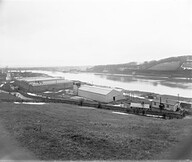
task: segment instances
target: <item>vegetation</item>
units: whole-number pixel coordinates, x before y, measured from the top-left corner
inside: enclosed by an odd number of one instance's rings
[[[179,61],[176,61],[172,62],[166,62],[155,65],[148,69],[153,70],[162,71],[171,70],[175,70],[179,68],[181,66]]]
[[[92,67],[88,69],[89,72],[102,73],[121,74],[133,74],[150,75],[176,77],[187,77],[191,78],[191,69],[185,69],[185,67],[190,67],[191,63],[187,62],[187,60],[192,60],[192,56],[182,56],[178,57],[171,57],[164,59],[162,59],[158,61],[154,60],[147,62],[147,61],[141,64],[138,64],[134,62],[129,63],[125,64],[109,65],[100,65]]]
[[[192,127],[191,123],[191,119],[175,120],[164,120],[145,117],[132,115],[125,115],[115,114],[110,111],[89,108],[87,107],[80,107],[72,105],[60,104],[30,105],[26,105],[9,103],[1,103],[0,108],[0,122],[19,142],[23,147],[29,149],[39,160],[113,160],[128,159],[133,160],[162,159],[166,159],[170,153],[183,139],[189,135]]]
[[[1,72],[0,73],[0,82],[5,81],[6,76],[7,75]]]
[[[9,101],[13,102],[14,101],[20,101],[22,100],[17,97],[8,93],[0,92],[0,101]],[[0,89],[0,91],[1,91],[1,90]]]

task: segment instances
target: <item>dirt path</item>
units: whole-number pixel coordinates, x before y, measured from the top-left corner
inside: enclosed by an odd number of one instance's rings
[[[8,131],[4,128],[0,120],[0,161],[3,160],[37,160],[33,154],[27,150],[21,147],[17,141],[13,138],[11,136]]]

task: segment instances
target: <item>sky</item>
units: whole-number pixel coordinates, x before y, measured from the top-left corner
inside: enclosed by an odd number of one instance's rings
[[[5,66],[73,66],[89,65],[110,64],[128,63],[133,61],[141,62],[161,59],[171,57],[186,55],[192,55],[192,0],[0,0],[0,67]]]

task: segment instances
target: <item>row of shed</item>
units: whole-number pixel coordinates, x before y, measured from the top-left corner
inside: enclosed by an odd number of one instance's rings
[[[79,96],[93,100],[100,102],[108,103],[113,101],[124,100],[125,98],[124,94],[122,89],[110,88],[108,88],[93,86],[84,85],[78,88],[78,96]],[[138,107],[149,108],[151,107],[159,109],[161,106],[162,104],[164,109],[176,112],[177,111],[185,109],[186,110],[191,110],[192,108],[192,103],[190,102],[183,101],[173,100],[166,98],[160,98],[162,97],[155,99],[151,100],[150,104],[138,103],[131,103],[135,106]],[[125,104],[123,107],[127,107]],[[146,106],[148,107],[145,107]]]
[[[29,92],[33,92],[33,93],[37,92],[52,91],[68,89],[72,89],[76,92],[75,94],[82,97],[92,100],[108,103],[108,102],[120,100],[124,99],[123,92],[121,89],[111,88],[95,86],[84,85],[78,86],[72,83],[74,82],[72,81],[61,78],[41,77],[25,77],[23,78],[17,78],[14,83],[16,85],[21,89],[23,89]]]
[[[18,86],[19,88],[24,89],[29,92],[33,92],[33,93],[37,92],[52,91],[56,91],[60,90],[69,89],[73,90],[75,95],[92,100],[99,102],[108,103],[114,101],[122,100],[126,98],[125,97],[122,89],[113,88],[97,86],[90,85],[86,85],[74,84],[74,82],[63,78],[42,77],[25,77],[23,78],[19,78],[15,79],[14,84]],[[164,108],[169,110],[176,111],[178,107],[182,107],[186,109],[190,109],[192,108],[192,104],[187,102],[164,99],[160,100],[156,99],[151,101],[151,107],[158,108],[160,104],[164,104]]]

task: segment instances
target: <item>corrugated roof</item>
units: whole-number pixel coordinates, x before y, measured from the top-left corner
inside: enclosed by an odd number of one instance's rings
[[[43,81],[56,80],[66,80],[62,78],[58,78],[44,77],[24,77],[22,78],[17,79],[17,80],[29,82],[39,81]]]
[[[101,87],[91,86],[84,85],[80,87],[79,90],[86,91],[99,94],[106,95],[112,91],[114,89],[110,88],[105,88]]]
[[[45,81],[47,82],[40,81],[36,83],[33,82],[28,84],[31,84],[33,86],[48,85],[58,84],[67,83],[72,83],[72,81],[66,80],[62,80],[62,83],[61,81],[57,82],[58,81],[52,82],[48,82],[51,80]]]

